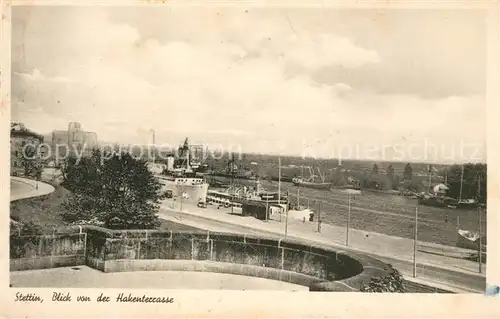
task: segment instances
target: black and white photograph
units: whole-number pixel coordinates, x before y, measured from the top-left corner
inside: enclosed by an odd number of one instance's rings
[[[368,8],[220,5],[96,6],[13,6],[11,10],[10,69],[10,289],[49,288],[56,290],[75,288],[118,288],[125,291],[111,301],[128,302],[145,297],[133,294],[133,289],[149,290],[152,296],[161,289],[255,291],[329,292],[466,294],[484,294],[486,289],[487,237],[487,11],[482,9],[426,8]],[[151,302],[168,303],[172,301],[159,296]]]

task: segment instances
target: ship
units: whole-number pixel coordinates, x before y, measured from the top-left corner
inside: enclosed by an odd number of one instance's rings
[[[192,166],[193,162],[191,158],[191,149],[187,137],[184,144],[179,147],[178,158],[176,158],[172,155],[166,158],[167,164],[155,163],[154,158],[152,163],[148,163],[148,167],[154,174],[162,185],[162,190],[166,193],[170,193],[174,198],[178,198],[187,203],[206,203],[209,184],[205,181],[205,175],[198,171],[204,167],[200,162],[195,162],[195,167]]]
[[[324,175],[322,175],[318,167],[318,169],[320,180],[320,181],[317,180],[317,176],[313,174],[313,170],[309,165],[308,167],[310,172],[310,176],[308,178],[304,178],[303,171],[302,169],[302,172],[301,177],[296,177],[292,178],[292,183],[296,186],[301,187],[312,188],[317,189],[330,190],[332,186],[332,184],[325,181]]]
[[[457,239],[456,246],[462,248],[475,251],[477,252],[477,258],[481,253],[482,260],[485,261],[487,252],[487,239],[486,235],[480,236],[478,232],[468,231],[469,230],[457,229]]]
[[[227,168],[220,170],[216,170],[212,168],[210,175],[213,177],[221,177],[234,179],[253,180],[257,180],[258,177],[255,171],[247,168],[238,167],[235,157],[233,152],[227,164]],[[256,165],[258,163],[252,162],[251,166],[252,165]]]
[[[266,191],[261,185],[259,180],[255,181],[255,186],[244,186],[230,185],[227,189],[219,191],[217,190],[208,190],[208,203],[221,204],[227,207],[231,206],[231,203],[240,203],[243,201],[268,203],[269,205],[280,204],[288,204],[288,194],[282,194],[279,192]]]

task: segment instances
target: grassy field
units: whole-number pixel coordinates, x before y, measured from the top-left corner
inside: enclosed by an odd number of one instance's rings
[[[10,203],[10,215],[13,220],[23,223],[33,222],[40,225],[45,229],[49,230],[56,227],[65,225],[59,213],[63,210],[62,203],[68,194],[67,190],[60,186],[57,186],[54,192],[44,196],[19,200]]]
[[[417,206],[416,200],[394,195],[369,193],[365,193],[351,197],[351,214],[350,223],[351,227],[362,230],[372,231],[389,235],[407,238],[414,238],[415,214]],[[457,235],[456,226],[467,230],[479,231],[479,214],[477,210],[467,210],[431,207],[418,205],[418,240],[453,246],[456,245]],[[340,190],[322,191],[300,188],[302,206],[307,203],[305,197],[309,198],[309,206],[316,212],[321,201],[321,217],[324,222],[339,225],[346,225],[348,213],[348,195]],[[482,235],[486,234],[486,213],[482,211]],[[297,195],[297,188],[289,185],[284,187],[285,191],[289,190],[291,194]],[[296,196],[291,199],[296,201]]]

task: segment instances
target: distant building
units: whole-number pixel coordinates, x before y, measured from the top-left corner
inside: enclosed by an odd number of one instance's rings
[[[51,148],[52,157],[56,165],[60,164],[65,159],[70,155],[75,155],[80,154],[85,157],[90,155],[94,149],[98,147],[97,134],[93,132],[89,132],[83,131],[80,123],[74,122],[70,122],[66,131],[60,130],[53,131],[52,135]]]
[[[433,191],[435,195],[441,196],[445,196],[447,191],[450,189],[446,186],[447,185],[441,183],[441,184],[436,185],[433,187]]]
[[[37,153],[34,155],[42,158],[46,155],[43,150],[38,147],[44,140],[43,136],[27,129],[22,123],[11,123],[10,139],[11,159],[11,170],[10,168],[11,175],[15,175],[15,176],[24,174],[23,159],[24,149],[26,145],[30,144],[35,146]]]
[[[242,215],[245,216],[251,216],[258,219],[263,220],[268,220],[269,218],[269,210],[265,203],[258,202],[254,201],[243,200],[241,201],[242,207]]]

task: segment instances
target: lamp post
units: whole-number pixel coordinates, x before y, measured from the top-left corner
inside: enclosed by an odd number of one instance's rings
[[[321,201],[319,201],[318,204],[318,222],[317,220],[318,224],[318,233],[321,233]]]
[[[417,245],[418,221],[418,204],[415,209],[415,214],[414,239],[414,243],[413,262],[413,277],[416,277],[417,265],[416,259],[417,251]]]
[[[349,228],[350,224],[351,210],[351,194],[349,194],[348,197],[348,213],[346,227],[346,246],[348,246],[349,238]]]
[[[287,235],[288,221],[288,199],[287,202],[285,210],[285,232],[284,236],[286,239]]]
[[[478,255],[479,273],[482,273],[482,234],[481,236],[482,230],[482,211],[480,207],[478,207],[479,217],[479,240]]]

